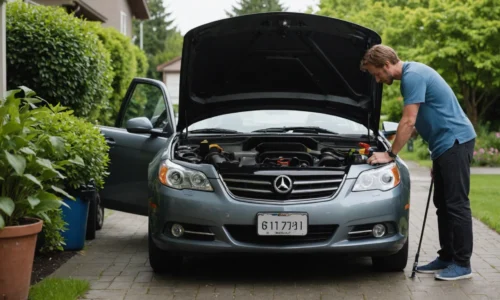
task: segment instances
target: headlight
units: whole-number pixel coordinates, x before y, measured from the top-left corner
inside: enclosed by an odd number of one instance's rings
[[[160,167],[158,176],[161,183],[169,187],[177,189],[188,189],[208,191],[213,191],[213,189],[205,174],[199,171],[189,169],[174,163],[169,160],[167,160],[162,163]]]
[[[353,191],[357,191],[378,190],[386,191],[395,187],[400,183],[400,174],[397,166],[394,162],[388,165],[383,167],[362,172],[357,179],[353,187]]]

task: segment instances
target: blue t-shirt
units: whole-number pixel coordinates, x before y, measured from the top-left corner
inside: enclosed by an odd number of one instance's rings
[[[432,68],[421,63],[415,62],[404,62],[401,83],[401,93],[404,99],[404,105],[420,103],[420,105],[415,126],[418,132],[424,140],[428,142],[431,153],[431,159],[435,160],[447,150],[451,148],[457,139],[460,144],[471,140],[476,137],[476,133],[470,121],[460,106],[454,92],[441,76]]]

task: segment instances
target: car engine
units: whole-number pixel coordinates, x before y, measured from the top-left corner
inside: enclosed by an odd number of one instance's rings
[[[327,147],[317,147],[316,150],[308,148],[304,143],[298,142],[276,142],[266,141],[258,143],[250,149],[246,150],[249,146],[239,148],[233,144],[223,147],[216,143],[212,143],[207,140],[203,140],[198,144],[181,145],[177,147],[174,158],[196,164],[211,164],[219,168],[237,167],[240,168],[281,168],[285,167],[294,168],[318,168],[325,167],[345,169],[348,165],[365,163],[368,156],[365,152],[354,149],[337,148]],[[235,151],[225,150],[232,147]]]

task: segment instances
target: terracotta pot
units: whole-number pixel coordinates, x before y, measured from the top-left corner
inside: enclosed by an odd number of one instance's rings
[[[5,300],[28,300],[34,256],[37,235],[42,229],[43,221],[36,219],[26,218],[22,225],[16,226],[9,226],[0,230],[0,299]]]

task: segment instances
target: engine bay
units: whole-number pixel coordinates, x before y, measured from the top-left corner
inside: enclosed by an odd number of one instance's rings
[[[217,169],[224,168],[249,168],[254,169],[293,168],[330,168],[344,170],[353,164],[364,164],[374,150],[371,145],[361,142],[350,141],[343,143],[329,143],[319,142],[313,138],[304,137],[283,139],[283,137],[277,138],[268,137],[250,137],[242,140],[232,139],[202,139],[177,144],[175,148],[175,159],[197,164],[213,164]]]

